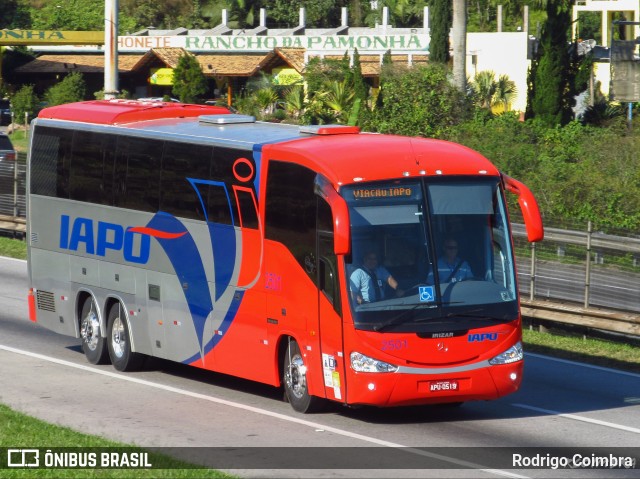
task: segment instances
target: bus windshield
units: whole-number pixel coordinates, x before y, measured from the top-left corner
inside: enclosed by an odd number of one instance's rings
[[[517,319],[518,309],[513,257],[505,203],[498,177],[441,177],[344,186],[341,191],[348,204],[352,231],[352,249],[345,262],[349,301],[356,328],[364,330],[426,333],[442,331],[463,331]]]

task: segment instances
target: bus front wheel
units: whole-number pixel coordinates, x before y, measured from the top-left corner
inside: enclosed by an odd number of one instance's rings
[[[83,304],[80,320],[80,332],[82,343],[82,350],[90,364],[104,364],[108,362],[108,353],[105,339],[102,336],[99,319],[95,303],[91,297],[87,297]]]
[[[300,348],[295,340],[290,339],[285,355],[283,365],[283,381],[286,398],[296,412],[307,413],[316,411],[320,409],[322,405],[322,399],[309,394],[307,380],[307,366],[301,353]]]
[[[108,350],[111,361],[116,370],[125,372],[136,370],[140,368],[144,359],[144,356],[131,350],[131,338],[130,331],[123,313],[121,305],[118,303],[112,306],[109,313],[108,322]]]

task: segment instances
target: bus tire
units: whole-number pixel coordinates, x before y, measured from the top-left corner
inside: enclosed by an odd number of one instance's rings
[[[80,336],[82,341],[81,346],[83,352],[88,361],[92,364],[107,364],[109,357],[105,339],[102,335],[99,318],[97,312],[97,308],[92,297],[88,296],[85,300],[82,307],[80,319]]]
[[[120,303],[116,303],[110,309],[108,318],[107,339],[109,356],[113,365],[116,370],[124,372],[137,370],[141,367],[144,360],[144,356],[131,350],[131,337],[128,325],[126,319],[122,313],[122,307]]]
[[[295,340],[290,339],[285,355],[283,363],[283,382],[286,400],[290,403],[294,410],[301,413],[308,413],[318,411],[322,406],[322,399],[309,394],[306,373],[307,367],[305,363],[298,344]]]

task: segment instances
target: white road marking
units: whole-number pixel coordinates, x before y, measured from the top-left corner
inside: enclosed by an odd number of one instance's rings
[[[525,409],[575,420],[630,432],[640,434],[640,429],[585,417],[537,407],[525,404],[517,403],[511,403],[512,406]],[[547,360],[601,371],[609,373],[633,377],[640,379],[640,374],[624,371],[598,366],[588,364],[531,353],[526,353],[525,356],[529,356]]]
[[[640,374],[625,371],[609,368],[589,364],[563,359],[561,359],[539,354],[525,352],[525,356],[529,356],[556,362],[593,369],[598,370],[609,373],[613,373],[632,377],[640,379]]]
[[[550,410],[524,404],[512,403],[511,405],[515,407],[526,409],[551,415],[554,415],[583,422],[594,424],[638,434],[640,434],[640,429],[630,427],[608,422],[576,415],[572,414],[562,413],[558,411]]]
[[[380,446],[395,448],[402,448],[404,451],[458,465],[462,468],[478,469],[490,474],[517,479],[528,479],[528,477],[497,469],[489,469],[482,465],[441,455],[364,435],[336,428],[315,422],[310,421],[227,400],[195,392],[142,379],[115,372],[102,370],[91,366],[79,364],[64,360],[3,345],[0,345],[0,350],[22,355],[81,370],[166,391],[227,406],[278,419],[306,426],[315,429],[319,429],[343,436],[359,440]]]

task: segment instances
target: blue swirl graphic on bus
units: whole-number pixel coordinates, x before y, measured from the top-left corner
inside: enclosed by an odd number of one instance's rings
[[[211,327],[210,337],[206,335],[207,320],[212,314],[223,294],[228,291],[235,274],[239,253],[237,241],[236,220],[241,220],[233,211],[240,211],[239,205],[233,202],[227,185],[220,181],[187,178],[199,200],[208,229],[213,256],[214,282],[214,290],[212,294],[201,253],[192,235],[178,218],[168,213],[158,212],[145,228],[134,228],[133,231],[148,234],[156,239],[168,258],[180,282],[185,299],[188,305],[198,341],[199,351],[182,362],[189,363],[200,360],[218,344],[236,316],[244,296],[244,291],[236,290],[226,308],[219,311],[223,318],[215,333]],[[225,198],[231,224],[224,224],[212,221],[205,195],[201,194],[201,188],[210,193],[212,189],[216,190],[218,198]],[[234,170],[235,178],[241,183],[249,183],[253,178],[256,168],[251,164],[250,175],[241,176]],[[234,165],[250,163],[246,158],[239,158]],[[251,193],[255,199],[255,190],[251,189]],[[256,203],[255,215],[258,215]]]

